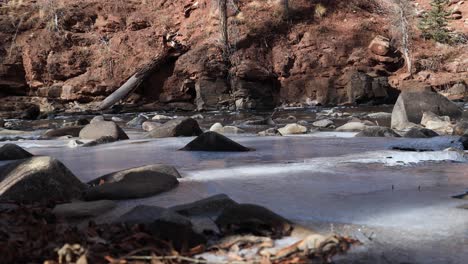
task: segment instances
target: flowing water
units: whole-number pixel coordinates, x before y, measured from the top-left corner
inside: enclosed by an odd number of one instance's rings
[[[150,164],[161,163],[175,166],[183,176],[178,187],[171,191],[145,199],[121,201],[118,208],[98,218],[97,221],[109,221],[129,210],[137,204],[145,204],[167,207],[200,199],[214,194],[225,193],[238,202],[263,205],[288,218],[322,232],[336,232],[358,238],[364,245],[355,249],[352,254],[338,259],[336,263],[465,263],[468,258],[468,211],[457,207],[468,203],[464,200],[455,199],[450,196],[465,192],[468,188],[468,166],[466,153],[457,150],[447,151],[448,146],[458,150],[461,146],[451,137],[441,137],[429,139],[379,138],[353,138],[354,133],[319,132],[302,136],[274,137],[260,137],[250,134],[228,136],[255,151],[240,153],[188,152],[178,150],[194,138],[141,139],[141,132],[129,131],[132,139],[88,148],[71,148],[67,146],[69,140],[26,140],[17,143],[34,154],[53,156],[60,160],[83,181],[88,181],[104,174],[123,169]],[[435,151],[417,152],[408,152],[392,150],[397,145],[405,145],[429,147]]]

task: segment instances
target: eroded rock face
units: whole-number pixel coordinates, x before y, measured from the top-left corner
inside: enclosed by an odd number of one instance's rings
[[[82,193],[85,189],[85,185],[78,179],[59,161],[50,157],[35,157],[8,164],[0,168],[0,199],[5,200],[10,200],[29,203],[37,202],[60,201],[68,201],[72,199],[80,198]]]

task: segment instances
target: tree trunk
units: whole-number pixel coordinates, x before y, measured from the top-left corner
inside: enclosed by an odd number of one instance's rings
[[[400,26],[402,37],[402,52],[406,62],[408,74],[412,75],[412,61],[410,55],[409,44],[410,46],[409,39],[409,25],[405,12],[403,4],[402,5],[401,0],[399,4]]]

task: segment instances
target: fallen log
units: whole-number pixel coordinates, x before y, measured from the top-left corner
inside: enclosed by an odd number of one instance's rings
[[[102,101],[98,109],[99,110],[104,110],[109,108],[121,100],[123,100],[127,97],[146,79],[153,73],[159,69],[161,65],[162,65],[170,59],[168,58],[173,58],[177,57],[181,55],[187,51],[187,47],[180,44],[171,38],[177,35],[168,35],[168,37],[163,37],[163,41],[164,47],[163,51],[155,57],[148,63],[136,70],[136,71],[126,82],[110,95]]]

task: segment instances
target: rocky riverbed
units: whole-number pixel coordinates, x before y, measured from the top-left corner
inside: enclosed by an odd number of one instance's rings
[[[467,244],[468,213],[465,193],[468,185],[466,142],[463,118],[457,122],[438,115],[423,114],[426,125],[411,125],[405,130],[391,129],[397,107],[387,106],[361,108],[343,107],[333,108],[279,109],[273,112],[254,113],[248,112],[157,112],[93,115],[58,115],[46,120],[6,120],[1,134],[0,189],[2,200],[33,202],[54,200],[57,205],[51,212],[58,217],[82,226],[90,220],[100,224],[120,222],[145,224],[154,235],[173,241],[176,247],[194,246],[234,234],[252,234],[263,237],[282,238],[274,243],[276,249],[305,242],[317,235],[322,243],[334,235],[342,238],[359,240],[362,245],[353,247],[348,254],[333,258],[337,263],[462,263],[468,257]],[[229,255],[219,255],[208,251],[199,256],[212,261],[232,261]],[[176,235],[165,233],[164,224],[168,224],[167,230],[181,230],[180,222],[187,233]],[[447,124],[442,130],[429,130],[427,124]],[[305,250],[312,255],[323,249],[315,244]],[[253,255],[244,249],[238,252],[244,261]]]

